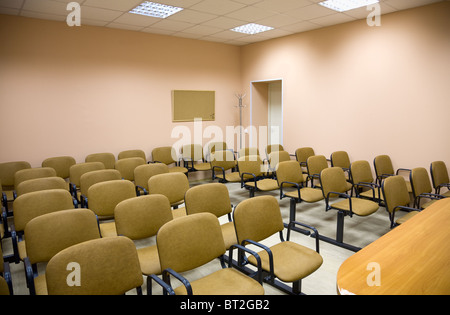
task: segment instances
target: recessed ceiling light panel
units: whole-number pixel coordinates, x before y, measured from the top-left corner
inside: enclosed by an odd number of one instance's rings
[[[164,19],[174,14],[183,10],[183,8],[176,7],[147,1],[145,1],[137,7],[130,11],[128,12],[135,14],[136,14]]]
[[[328,0],[326,1],[320,2],[319,4],[335,11],[342,12],[352,10],[360,7],[367,6],[372,4],[379,3],[379,0]]]
[[[236,32],[253,35],[275,29],[272,27],[252,23],[249,24],[237,27],[231,30]]]

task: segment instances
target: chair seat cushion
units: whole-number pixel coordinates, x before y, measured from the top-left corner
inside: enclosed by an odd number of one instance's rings
[[[188,173],[188,169],[184,167],[180,167],[176,166],[177,167],[173,167],[169,168],[169,172],[172,173],[178,173],[176,172],[184,173]]]
[[[235,269],[230,268],[226,268],[217,271],[198,280],[191,282],[192,290],[194,295],[264,295],[264,288],[255,280],[241,273]],[[175,293],[178,295],[186,295],[186,290],[184,286],[182,286],[175,289]]]
[[[231,173],[226,173],[225,176],[225,180],[229,182],[240,182],[241,180],[240,173],[238,172],[233,172]],[[217,178],[223,179],[223,174],[221,174],[217,172],[216,175]]]
[[[313,250],[293,242],[287,241],[275,245],[269,248],[273,252],[274,264],[274,273],[277,278],[285,282],[294,282],[304,278],[316,271],[322,264],[323,260],[322,256]],[[262,263],[262,269],[266,271],[270,271],[269,257],[266,251],[262,251],[257,254],[260,256]],[[252,256],[248,257],[248,259],[251,264],[256,265],[256,259]]]
[[[176,209],[172,210],[173,218],[176,219],[176,218],[183,217],[187,215],[185,207],[183,207]]]
[[[150,275],[152,274],[159,275],[161,274],[161,270],[158,252],[157,247],[155,244],[154,246],[150,246],[137,249],[139,259],[142,272],[145,275]]]
[[[211,170],[211,164],[209,163],[201,163],[197,164],[194,164],[194,169],[198,171],[206,171]]]
[[[310,203],[319,201],[323,199],[324,199],[322,191],[320,189],[316,189],[307,187],[303,188],[301,188],[300,195],[301,193],[301,198],[303,201],[310,202]],[[285,193],[286,196],[293,198],[298,198],[298,194],[297,190]]]
[[[396,224],[400,225],[401,224],[405,223],[406,221],[410,219],[414,216],[420,212],[417,211],[412,211],[402,217],[396,220]]]
[[[101,236],[104,238],[105,237],[116,237],[117,235],[116,227],[115,222],[103,222],[105,223],[100,223],[99,227],[100,227]]]
[[[279,188],[278,183],[276,180],[272,179],[264,179],[257,181],[257,188],[262,191],[270,191],[275,190]],[[255,187],[255,182],[248,182],[244,184],[247,186],[254,187]]]
[[[352,202],[352,212],[357,215],[360,216],[367,216],[372,214],[376,212],[379,208],[378,204],[372,201],[356,198],[351,198]],[[341,201],[334,203],[331,205],[333,208],[346,211],[350,211],[350,206],[349,199],[345,199]]]

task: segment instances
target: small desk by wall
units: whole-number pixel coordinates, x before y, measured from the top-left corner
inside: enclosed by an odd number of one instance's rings
[[[337,288],[339,294],[374,295],[450,295],[450,197],[436,203],[372,243],[346,260],[341,266],[337,275]]]

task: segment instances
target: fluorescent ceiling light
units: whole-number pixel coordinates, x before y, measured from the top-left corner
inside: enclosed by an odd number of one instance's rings
[[[134,14],[138,14],[146,16],[154,17],[163,19],[167,17],[183,10],[183,8],[176,7],[147,1],[145,1],[137,7],[130,11],[129,12]]]
[[[274,28],[257,24],[253,23],[251,23],[249,24],[237,27],[233,29],[230,30],[233,31],[241,33],[248,34],[252,35],[264,32],[271,30],[275,29]]]
[[[360,7],[367,6],[372,4],[379,3],[379,0],[328,0],[326,1],[320,2],[319,4],[335,11],[342,12],[352,10]]]

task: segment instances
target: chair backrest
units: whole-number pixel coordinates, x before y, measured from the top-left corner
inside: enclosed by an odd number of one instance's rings
[[[271,168],[276,169],[276,168],[280,162],[289,161],[291,160],[290,154],[286,151],[272,151],[269,155],[269,163],[271,167]]]
[[[70,167],[70,181],[71,183],[76,185],[76,187],[80,187],[80,180],[82,175],[88,172],[106,169],[103,163],[99,162],[88,162],[86,163],[82,163],[76,164]]]
[[[300,184],[304,182],[304,179],[300,165],[298,161],[291,160],[289,161],[284,161],[279,163],[278,166],[277,173],[277,177],[278,185],[281,185],[281,183],[286,182],[291,182],[295,183]]]
[[[379,177],[383,175],[384,174],[394,174],[394,170],[393,165],[391,159],[388,155],[380,155],[375,157],[374,161],[374,165],[376,176]]]
[[[117,233],[119,235],[125,236],[133,240],[138,240],[148,238],[154,236],[162,226],[173,219],[171,207],[168,198],[162,195],[157,195],[155,194],[128,199],[121,202],[116,206],[114,214]]]
[[[331,162],[331,165],[337,167],[345,168],[349,169],[350,167],[350,159],[348,153],[345,151],[337,151],[332,153],[330,158]]]
[[[239,171],[242,177],[243,172],[244,173],[250,173],[256,175],[254,176],[259,176],[263,175],[263,162],[259,156],[260,155],[254,155],[252,156],[244,156],[239,158],[238,161],[238,165]],[[244,175],[244,179],[252,178],[249,175]]]
[[[430,168],[431,175],[433,186],[433,188],[437,188],[442,184],[446,184],[450,183],[448,171],[445,162],[441,161],[435,161],[431,163]]]
[[[166,164],[160,163],[151,163],[153,164],[149,164],[141,165],[137,166],[134,171],[134,175],[135,185],[141,186],[142,187],[147,190],[148,190],[148,182],[151,177],[156,175],[161,174],[169,173],[169,168]]]
[[[211,167],[219,166],[220,167],[224,168],[224,170],[228,170],[234,168],[236,165],[234,154],[232,151],[228,150],[220,151],[218,150],[211,154]]]
[[[44,178],[39,178],[27,180],[24,181],[19,184],[16,189],[17,196],[20,196],[26,193],[37,191],[46,190],[57,189],[61,189],[68,190],[68,184],[63,178],[59,177],[46,177]]]
[[[152,154],[152,158],[153,162],[157,162],[162,163],[168,165],[170,165],[177,162],[177,154],[175,148],[168,146],[166,147],[160,147],[153,149]]]
[[[121,175],[119,171],[112,169],[104,169],[100,170],[84,173],[80,178],[80,191],[82,195],[87,196],[88,190],[91,186],[97,183],[106,181],[117,180],[121,180]]]
[[[138,157],[144,159],[144,161],[148,161],[146,159],[146,155],[144,151],[139,149],[132,149],[134,150],[129,150],[123,151],[118,154],[118,158],[119,160],[129,158],[133,158]]]
[[[95,154],[90,154],[85,158],[85,162],[100,162],[104,164],[106,170],[107,169],[114,169],[116,160],[114,154],[110,153],[93,153]]]
[[[169,200],[170,204],[172,205],[181,201],[184,200],[185,193],[189,190],[189,182],[187,177],[182,173],[168,173],[166,174],[162,174],[156,175],[151,177],[148,182],[149,194],[160,194],[166,196]]]
[[[268,157],[272,152],[283,151],[285,150],[281,144],[271,144],[266,146],[266,153]]]
[[[204,160],[203,149],[202,145],[200,144],[190,144],[188,145],[183,145],[181,150],[182,156],[183,158],[190,159],[194,161]]]
[[[42,167],[50,167],[54,169],[55,169],[57,175],[55,175],[64,179],[69,178],[70,174],[70,168],[71,166],[76,164],[76,159],[70,156],[61,156],[59,157],[52,157],[45,159],[42,163]]]
[[[428,173],[426,169],[422,167],[412,169],[410,175],[410,180],[413,192],[414,197],[416,197],[421,194],[426,193],[430,193],[432,192],[432,188],[430,180]]]
[[[91,211],[87,209],[74,209],[42,215],[31,220],[25,227],[26,243],[26,252],[31,264],[47,262],[55,255],[62,250],[76,244],[86,241],[100,238],[97,220],[95,214]]]
[[[227,143],[225,142],[211,142],[208,146],[208,153],[212,154],[216,152],[217,151],[223,151],[227,150]]]
[[[391,176],[387,178],[383,181],[382,186],[386,208],[391,214],[397,206],[408,206],[410,202],[410,198],[407,186],[405,179],[401,176],[397,175],[398,176]]]
[[[227,186],[219,183],[211,183],[209,184],[205,184],[193,187],[188,190],[185,195],[185,207],[188,215],[199,213],[208,212],[214,214],[217,218],[232,212],[231,202]]]
[[[14,176],[14,183],[15,189],[17,189],[17,186],[24,181],[31,179],[41,178],[52,177],[56,177],[56,172],[53,168],[47,167],[43,167],[45,168],[33,168],[21,170],[16,172]]]
[[[130,158],[126,158],[120,159],[115,162],[115,169],[119,171],[120,172],[123,179],[127,180],[134,181],[134,171],[136,167],[141,165],[145,165],[146,163],[144,159],[140,157],[132,157]]]
[[[320,174],[320,180],[324,197],[327,198],[328,193],[331,192],[345,193],[348,189],[347,183],[346,181],[345,174],[342,168],[338,167],[331,167],[323,170]],[[331,194],[330,198],[336,196],[336,194]]]
[[[23,161],[19,161],[15,162],[12,162],[0,163],[0,179],[2,183],[3,188],[5,189],[14,187],[14,176],[17,171],[31,168],[31,166],[29,162]]]
[[[27,223],[34,218],[44,214],[50,213],[63,210],[74,209],[73,199],[71,194],[67,190],[57,189],[52,190],[46,190],[27,193],[16,198],[13,205],[14,211],[14,224],[17,231],[24,231]]]
[[[74,245],[56,254],[49,262],[46,269],[46,275],[48,295],[121,295],[135,288],[142,286],[143,280],[136,248],[134,243],[129,239],[125,237],[110,237],[87,241]],[[76,271],[79,272],[79,285],[69,286],[67,282],[68,276]],[[75,281],[78,276],[74,276]],[[68,270],[68,266],[72,268]]]
[[[91,186],[88,190],[87,194],[89,202],[89,209],[99,216],[114,216],[114,210],[117,204],[122,201],[131,198],[136,197],[135,187],[133,183],[129,181],[125,180],[111,180],[113,181],[108,181],[97,183]]]
[[[306,163],[308,158],[315,155],[315,152],[313,148],[309,147],[304,147],[302,148],[298,148],[295,153],[297,161],[301,163]]]
[[[259,150],[257,147],[247,147],[239,150],[239,155],[238,153],[239,158],[247,156],[258,156],[260,155]]]
[[[239,244],[246,240],[251,240],[259,242],[284,229],[282,217],[278,202],[274,196],[260,196],[245,200],[238,204],[233,215],[233,220],[235,225],[236,233]]]
[[[362,160],[358,161],[356,161],[352,163],[351,162],[350,168],[351,176],[354,184],[361,183],[361,182],[372,183],[374,180],[372,172],[371,167],[368,161]]]
[[[167,223],[158,231],[157,238],[157,246],[162,270],[169,268],[177,272],[184,272],[201,266],[211,261],[224,254],[226,250],[222,232],[219,221],[213,214],[207,213],[200,213],[178,218]]]
[[[326,157],[322,155],[316,155],[314,156],[310,156],[307,160],[307,165],[308,173],[310,176],[320,174],[321,171],[329,167],[328,164]]]

